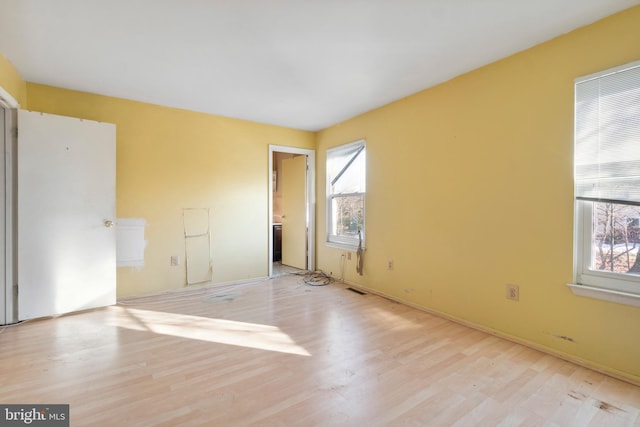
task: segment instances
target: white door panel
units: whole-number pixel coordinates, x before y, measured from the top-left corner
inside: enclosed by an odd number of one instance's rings
[[[116,299],[115,294],[116,255],[115,226],[109,221],[115,221],[115,125],[20,110],[18,117],[18,314],[20,320],[64,313],[114,304]]]

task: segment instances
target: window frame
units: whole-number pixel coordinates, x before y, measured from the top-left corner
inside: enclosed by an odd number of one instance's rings
[[[364,250],[365,246],[366,214],[366,184],[365,185],[365,191],[361,192],[343,193],[333,194],[331,188],[331,178],[328,171],[328,166],[331,154],[348,151],[356,146],[362,146],[366,157],[366,141],[364,138],[355,141],[327,149],[326,162],[326,240],[327,246],[350,250],[354,250],[361,246]],[[352,197],[361,195],[363,212],[362,219],[362,226],[360,232],[361,239],[341,236],[333,233],[333,210],[332,208],[334,199]],[[365,163],[364,181],[366,182],[366,161]],[[344,170],[348,169],[348,164]]]
[[[596,200],[591,200],[578,197],[577,190],[574,196],[574,204],[575,208],[574,219],[574,283],[568,284],[574,294],[607,301],[636,306],[640,306],[640,275],[634,274],[617,273],[608,271],[591,269],[591,265],[593,257],[593,228],[594,212]],[[634,62],[575,79],[574,84],[574,94],[577,94],[577,84],[587,81],[600,78],[640,66],[640,61]],[[577,98],[574,98],[574,117],[577,121]],[[603,202],[612,202],[625,205],[624,201],[617,201],[599,200]],[[574,157],[574,168],[577,163]]]
[[[593,287],[615,292],[620,292],[637,295],[640,299],[640,275],[630,274],[627,275],[603,270],[595,270],[590,268],[591,262],[593,258],[592,248],[593,234],[593,218],[594,202],[577,200],[576,205],[576,265],[575,280],[577,284]]]

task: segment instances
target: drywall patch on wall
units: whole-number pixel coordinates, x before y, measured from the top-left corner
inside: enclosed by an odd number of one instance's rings
[[[116,225],[116,262],[118,267],[125,267],[142,268],[144,265],[144,250],[147,243],[144,237],[144,232],[146,224],[145,219],[135,218],[118,218]]]
[[[187,285],[208,282],[212,280],[211,246],[210,239],[210,210],[207,208],[184,208],[183,212],[185,236],[185,250]]]

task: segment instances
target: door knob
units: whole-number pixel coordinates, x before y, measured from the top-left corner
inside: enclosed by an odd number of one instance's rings
[[[110,220],[105,220],[104,222],[104,226],[108,228],[112,228],[114,224],[114,222]]]

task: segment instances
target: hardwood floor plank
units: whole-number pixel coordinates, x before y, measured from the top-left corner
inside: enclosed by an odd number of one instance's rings
[[[188,288],[183,291],[126,299],[115,306],[54,318],[38,320],[3,329],[0,335],[0,403],[70,403],[72,425],[134,426],[297,426],[487,426],[640,426],[640,388],[515,343],[498,338],[372,294],[358,295],[339,283],[318,287],[304,285],[298,276],[284,276],[271,280],[233,286]]]

